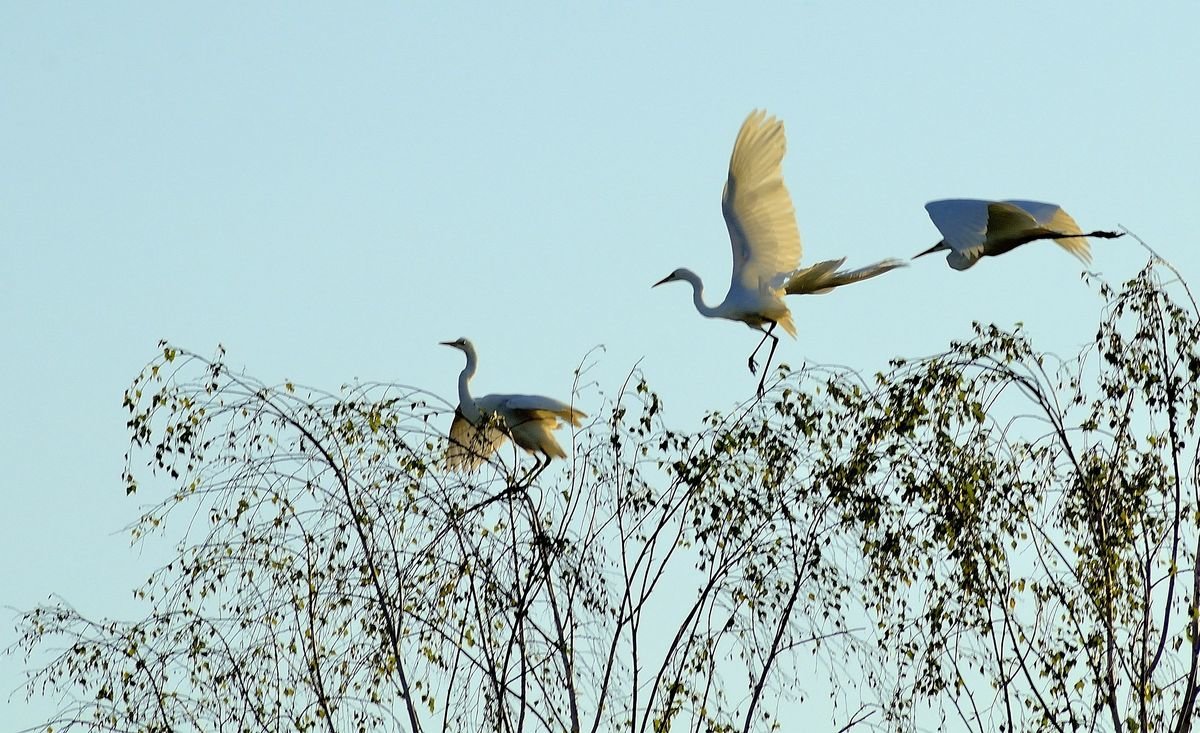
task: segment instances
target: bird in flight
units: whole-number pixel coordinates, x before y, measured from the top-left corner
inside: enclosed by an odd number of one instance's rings
[[[967,270],[984,256],[998,256],[1029,242],[1041,239],[1051,239],[1086,264],[1090,263],[1091,253],[1086,237],[1117,238],[1125,234],[1109,231],[1095,231],[1084,233],[1072,217],[1056,204],[1021,200],[995,201],[969,199],[950,199],[928,202],[925,208],[944,239],[913,258],[940,251],[949,251],[947,262],[954,270]]]
[[[839,286],[871,278],[907,264],[891,258],[854,270],[839,270],[846,258],[821,262],[799,270],[802,248],[793,205],[782,176],[782,161],[787,148],[783,123],[760,109],[748,115],[737,136],[722,197],[722,209],[732,246],[733,264],[730,286],[723,302],[713,308],[703,301],[703,284],[699,276],[687,268],[677,269],[653,286],[681,280],[692,285],[695,308],[702,316],[742,322],[764,335],[747,361],[751,374],[756,372],[755,357],[768,338],[773,342],[757,388],[759,398],[764,394],[765,380],[779,340],[774,331],[777,326],[795,338],[796,329],[783,296],[793,294],[824,294]]]
[[[549,397],[519,394],[491,394],[473,399],[469,389],[469,382],[476,373],[478,358],[472,342],[465,338],[440,344],[462,351],[466,357],[466,364],[458,379],[459,402],[450,430],[450,442],[445,455],[447,469],[474,470],[500,447],[506,437],[511,437],[514,443],[535,456],[536,461],[525,480],[530,482],[556,458],[566,458],[566,453],[555,439],[552,432],[564,421],[578,427],[586,414],[571,406]]]

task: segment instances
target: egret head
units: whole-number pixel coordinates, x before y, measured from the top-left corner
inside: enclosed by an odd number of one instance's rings
[[[466,352],[472,346],[468,339],[461,337],[453,341],[439,342],[440,344]]]
[[[655,283],[652,287],[656,287],[663,284],[674,281],[685,280],[686,278],[685,273],[689,272],[684,268],[678,268],[661,280]]]

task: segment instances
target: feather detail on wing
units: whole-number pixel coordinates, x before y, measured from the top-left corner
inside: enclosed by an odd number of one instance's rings
[[[793,205],[782,176],[782,161],[787,148],[783,123],[759,109],[747,116],[738,134],[731,157],[728,176],[722,196],[722,208],[731,240],[733,265],[730,290],[745,289],[757,292],[763,287],[779,288],[785,276],[798,266],[802,253],[801,242]]]
[[[587,415],[578,409],[552,398],[536,395],[496,395],[500,399],[497,409],[508,418],[510,414],[518,422],[533,420],[557,422],[561,419],[574,426],[578,427]]]
[[[450,470],[460,469],[466,471],[474,471],[498,449],[505,439],[505,434],[497,425],[498,421],[494,420],[479,428],[466,419],[460,408],[456,408],[449,436],[449,442],[445,455],[445,467]]]
[[[1082,234],[1082,230],[1073,218],[1057,205],[1048,203],[1028,201],[1008,201],[1003,203],[1015,205],[1029,214],[1039,227],[1053,233]],[[1091,262],[1090,246],[1087,239],[1082,236],[1054,238],[1055,242],[1086,264]]]
[[[989,201],[970,199],[935,200],[927,203],[925,207],[931,220],[942,235],[944,244],[956,253],[963,253],[983,246],[988,233],[989,217]]]
[[[875,277],[897,268],[907,266],[907,262],[895,259],[886,259],[858,269],[846,271],[838,271],[846,258],[824,261],[798,271],[791,276],[786,284],[786,293],[791,294],[825,294],[837,287]]]

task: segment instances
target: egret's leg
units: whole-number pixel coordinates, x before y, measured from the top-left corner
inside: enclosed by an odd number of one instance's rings
[[[535,465],[522,477],[521,486],[526,488],[532,485],[533,481],[550,465],[551,458],[535,452]]]
[[[765,395],[765,380],[769,373],[769,368],[773,358],[779,339],[768,332],[772,339],[772,345],[765,365],[764,366],[757,389],[757,394],[760,399]]]
[[[532,485],[533,480],[537,478],[551,463],[551,458],[547,455],[543,461],[540,455],[537,458],[539,464],[531,474],[528,479],[528,485]]]
[[[530,486],[530,480],[540,463],[541,457],[535,453],[535,465],[522,473],[516,483],[517,486],[522,488]]]
[[[510,484],[494,495],[477,503],[466,510],[463,514],[468,514],[484,508],[496,502],[501,501],[519,492],[524,488],[521,483],[517,482]]]
[[[777,323],[773,321],[767,329],[764,329],[764,335],[762,339],[750,356],[748,360],[748,365],[749,369],[752,374],[756,374],[756,363],[754,358],[763,345],[766,341],[768,337],[773,338],[772,333]],[[772,354],[774,349],[772,348]]]

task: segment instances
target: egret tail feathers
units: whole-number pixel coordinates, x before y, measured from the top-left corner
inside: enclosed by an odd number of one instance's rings
[[[1092,237],[1106,239],[1115,239],[1125,236],[1124,232],[1098,230],[1071,237],[1055,239],[1055,242],[1074,255],[1085,264],[1090,265],[1092,260],[1089,243],[1086,237]]]
[[[785,289],[788,294],[825,294],[837,287],[875,277],[900,267],[907,266],[907,262],[896,259],[886,259],[854,270],[842,271],[837,270],[844,262],[846,258],[821,262],[797,272],[789,279]]]
[[[566,459],[567,455],[565,451],[553,436],[547,436],[545,442],[541,445],[541,449],[544,454],[551,458]]]
[[[1090,264],[1091,260],[1090,246],[1086,238],[1079,236],[1073,236],[1071,237],[1055,238],[1054,242],[1086,264]]]

